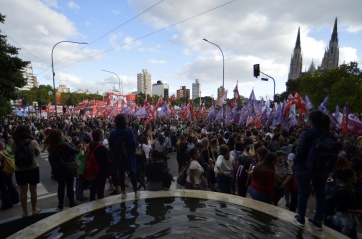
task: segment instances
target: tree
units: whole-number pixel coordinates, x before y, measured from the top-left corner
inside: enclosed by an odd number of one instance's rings
[[[22,60],[18,57],[17,58],[19,48],[14,47],[7,43],[7,37],[0,32],[0,91],[0,116],[4,116],[10,114],[11,110],[10,100],[14,100],[18,98],[17,89],[22,87],[26,85],[26,80],[23,76],[22,69],[30,63]],[[0,23],[4,24],[5,20],[5,15],[0,14]]]
[[[362,97],[362,74],[356,62],[352,62],[349,64],[344,64],[335,69],[331,69],[319,70],[313,73],[308,72],[299,79],[295,80],[289,80],[287,83],[287,91],[279,95],[277,102],[287,98],[290,93],[294,94],[297,90],[303,98],[307,93],[309,98],[316,107],[329,95],[329,99],[327,105],[328,109],[333,112],[337,104],[341,107],[343,107],[347,101],[352,112],[361,113],[362,111],[361,107]]]

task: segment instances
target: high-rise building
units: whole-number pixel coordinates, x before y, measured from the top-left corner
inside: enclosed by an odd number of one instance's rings
[[[33,71],[31,63],[30,63],[25,67],[24,67],[22,71],[23,71],[23,76],[26,80],[26,85],[19,89],[20,90],[30,90],[34,87],[38,87],[37,77],[33,75]]]
[[[177,90],[176,93],[176,98],[178,99],[183,98],[188,100],[189,98],[190,100],[190,89],[186,89],[186,86],[181,86],[181,89]]]
[[[224,88],[225,87],[221,86],[217,89],[217,99],[221,97],[220,96],[224,93]]]
[[[162,81],[157,81],[157,83],[152,85],[152,95],[156,95],[165,97],[169,97],[169,85],[166,83],[162,83]]]
[[[146,69],[142,69],[142,72],[137,74],[137,93],[141,93],[151,95],[151,76]]]
[[[194,84],[193,82],[192,85],[192,98],[193,100],[199,97],[200,97],[200,84],[198,79],[196,79]]]
[[[308,69],[308,72],[315,72],[316,70],[333,69],[337,68],[339,63],[339,51],[338,42],[337,21],[336,17],[331,38],[329,42],[329,45],[325,52],[320,66],[316,67],[313,59]],[[294,50],[291,59],[290,68],[288,78],[294,80],[299,78],[306,72],[302,72],[302,57],[301,48],[300,33],[300,29],[298,29],[298,33],[296,42]]]
[[[59,85],[58,89],[57,87],[57,92],[62,93],[70,93],[70,88],[65,85]]]

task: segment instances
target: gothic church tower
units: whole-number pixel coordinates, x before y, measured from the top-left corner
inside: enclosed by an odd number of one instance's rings
[[[297,79],[301,76],[302,64],[302,55],[301,51],[300,34],[300,28],[298,28],[298,33],[294,50],[293,54],[291,58],[290,68],[289,73],[288,79],[292,79],[293,80]]]
[[[333,30],[330,42],[329,43],[329,48],[326,49],[324,55],[320,69],[322,70],[325,69],[333,69],[338,67],[339,59],[339,51],[338,42],[337,23],[337,19],[336,17]]]

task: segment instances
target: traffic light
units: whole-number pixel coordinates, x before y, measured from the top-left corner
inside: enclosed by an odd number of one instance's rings
[[[254,69],[254,77],[258,78],[256,77],[260,76],[260,65],[258,64],[254,64],[253,71]]]

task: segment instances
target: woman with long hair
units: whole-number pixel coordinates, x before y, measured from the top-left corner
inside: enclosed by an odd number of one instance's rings
[[[188,169],[188,175],[186,179],[186,188],[189,189],[201,190],[201,186],[202,178],[204,173],[204,169],[202,167],[199,162],[200,156],[201,154],[198,148],[194,147],[189,150],[188,157],[189,166]]]
[[[182,133],[178,138],[176,145],[177,152],[176,157],[178,164],[178,171],[179,173],[184,166],[185,166],[186,162],[186,154],[185,154],[187,150],[187,140],[186,138]]]
[[[228,145],[224,144],[220,146],[220,154],[217,159],[215,165],[214,169],[216,177],[216,179],[219,189],[220,192],[225,193],[231,194],[231,184],[233,179],[234,171],[234,160],[233,156],[230,155],[230,151]]]
[[[65,187],[67,187],[67,195],[69,202],[69,206],[72,207],[76,206],[74,198],[74,192],[73,188],[74,182],[74,176],[69,172],[65,168],[65,163],[71,162],[75,160],[76,156],[79,152],[79,150],[76,145],[71,144],[68,138],[63,134],[61,130],[55,128],[50,131],[48,135],[44,141],[44,150],[47,150],[49,154],[48,158],[52,168],[54,174],[54,178],[58,183],[58,192],[57,190],[58,198],[58,209],[59,211],[63,210],[64,204]]]
[[[251,183],[250,194],[253,199],[266,203],[273,204],[274,200],[274,195],[275,189],[274,191],[275,175],[275,167],[277,160],[278,156],[274,153],[268,153],[262,161],[254,167],[254,168],[249,174],[251,178]]]
[[[13,141],[11,145],[11,153],[16,155],[17,148],[23,147],[27,147],[30,152],[32,157],[32,161],[30,165],[26,166],[21,166],[15,165],[15,175],[17,183],[20,189],[20,199],[23,212],[23,216],[28,216],[27,203],[27,193],[29,188],[31,198],[32,214],[36,214],[40,212],[40,210],[37,206],[37,185],[40,181],[39,172],[39,165],[36,157],[40,155],[40,149],[37,141],[33,137],[30,130],[29,126],[25,125],[18,125],[12,135]]]

